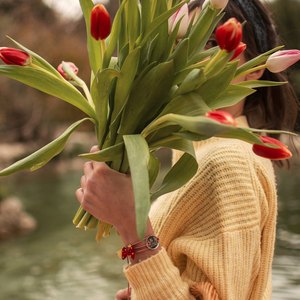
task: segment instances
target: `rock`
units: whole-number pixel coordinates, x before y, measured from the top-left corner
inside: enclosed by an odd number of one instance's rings
[[[31,216],[25,212],[22,204],[18,198],[14,197],[10,197],[0,202],[0,241],[4,241],[14,237],[20,236],[31,232],[36,229],[37,225],[35,219]]]

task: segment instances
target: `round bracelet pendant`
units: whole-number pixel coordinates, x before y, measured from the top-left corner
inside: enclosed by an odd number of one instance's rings
[[[159,239],[155,236],[150,236],[146,239],[145,243],[147,248],[151,250],[153,250],[157,248],[158,248],[159,244]]]

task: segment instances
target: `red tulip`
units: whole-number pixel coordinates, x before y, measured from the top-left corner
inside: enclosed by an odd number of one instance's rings
[[[235,126],[239,125],[237,123],[231,114],[225,111],[210,111],[206,113],[205,117],[216,121],[226,125],[231,125]]]
[[[73,78],[68,75],[63,69],[63,67],[62,62],[58,67],[57,69],[60,74],[67,80],[73,80]],[[72,62],[66,62],[73,71],[75,75],[77,75],[79,70],[78,69]]]
[[[229,20],[219,27],[216,31],[216,38],[219,45],[220,49],[225,49],[228,53],[236,49],[239,45],[241,41],[242,37],[242,27],[240,23],[234,18],[230,18]]]
[[[273,160],[280,160],[289,158],[293,155],[292,154],[288,148],[280,142],[277,140],[273,138],[265,136],[261,136],[260,139],[265,144],[269,144],[278,146],[280,148],[273,148],[262,145],[256,144],[253,145],[253,151],[256,155]]]
[[[266,66],[269,71],[273,73],[277,73],[282,71],[298,61],[300,58],[300,51],[298,50],[286,50],[282,51],[278,51],[272,54],[268,59],[266,63]]]
[[[238,57],[247,47],[248,46],[244,43],[242,42],[241,41],[239,45],[236,49],[233,56],[230,61],[231,61]]]
[[[109,36],[111,28],[111,22],[110,17],[105,7],[101,4],[96,4],[92,10],[91,15],[91,34],[94,39],[99,40],[103,40],[107,38]]]
[[[1,47],[0,50],[0,57],[6,64],[11,65],[27,66],[30,65],[32,60],[30,55],[25,52],[22,51],[17,49],[4,47]]]

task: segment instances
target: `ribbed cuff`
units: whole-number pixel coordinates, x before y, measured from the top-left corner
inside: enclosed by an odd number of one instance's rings
[[[162,250],[155,255],[139,263],[132,266],[127,266],[124,268],[124,272],[136,296],[136,299],[142,300],[167,299],[173,299],[181,295],[189,295],[189,289],[188,284],[182,281],[180,275],[179,271],[172,263],[165,249],[163,247]]]

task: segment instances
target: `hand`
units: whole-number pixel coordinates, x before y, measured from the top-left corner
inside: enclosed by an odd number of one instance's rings
[[[135,215],[134,197],[131,176],[128,174],[123,174],[113,170],[103,162],[99,162],[91,161],[84,164],[84,175],[81,179],[81,188],[76,191],[76,196],[84,209],[100,220],[112,225],[121,233],[126,226],[131,231],[136,228]],[[91,152],[99,151],[99,148],[95,146],[91,150]]]
[[[124,288],[126,289],[119,290],[116,295],[115,300],[127,300],[128,298],[128,288]]]
[[[84,164],[84,175],[81,179],[81,188],[76,191],[76,196],[82,207],[92,215],[98,219],[114,226],[120,234],[125,245],[136,242],[139,240],[136,228],[134,196],[131,177],[129,174],[125,174],[112,170],[106,163],[91,161]],[[152,251],[146,251],[136,254],[135,259],[131,259],[131,263],[134,264],[142,260],[146,259],[155,254],[161,249],[159,247]],[[149,218],[148,218],[145,236],[153,235],[154,233]],[[99,151],[99,148],[95,146],[91,150],[91,152]]]

